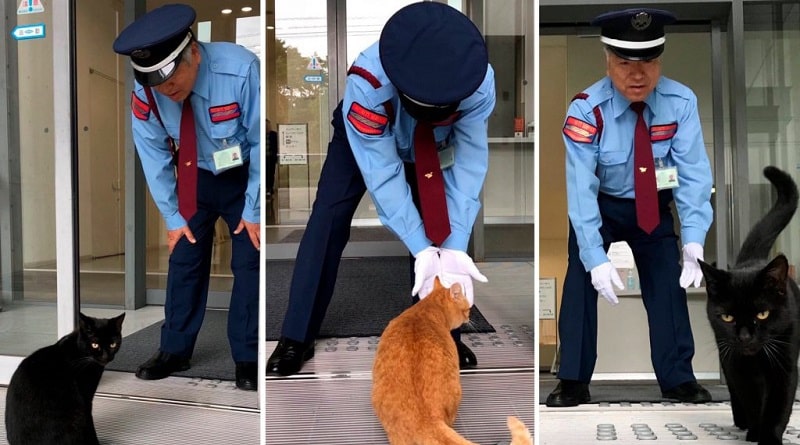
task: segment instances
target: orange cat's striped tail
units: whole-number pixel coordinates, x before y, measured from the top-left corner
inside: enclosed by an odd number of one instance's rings
[[[435,426],[434,438],[435,442],[429,442],[444,445],[479,445],[464,438],[454,430],[443,422],[441,422]],[[507,424],[512,436],[510,445],[533,445],[533,439],[531,434],[523,422],[513,416],[507,417]]]
[[[510,445],[533,445],[533,439],[531,433],[524,424],[524,423],[514,416],[509,416],[507,419],[507,424],[512,436],[512,439]]]

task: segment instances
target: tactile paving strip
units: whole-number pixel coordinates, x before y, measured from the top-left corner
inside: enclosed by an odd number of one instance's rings
[[[495,326],[496,333],[484,333],[462,334],[462,340],[475,352],[478,362],[478,369],[533,368],[535,364],[534,347],[534,332],[531,324],[503,324]],[[356,372],[371,372],[374,356],[380,337],[351,337],[349,338],[330,338],[317,340],[314,358],[304,364],[301,375],[338,375]],[[268,355],[272,353],[278,342],[270,340],[266,346]]]
[[[684,442],[698,445],[725,444],[751,444],[745,440],[746,432],[732,425],[732,417],[729,403],[712,403],[704,405],[696,405],[675,403],[657,404],[644,404],[629,403],[625,404],[586,405],[565,409],[541,407],[539,429],[540,445],[559,445],[596,443],[639,444],[643,441],[675,444]],[[795,404],[792,417],[783,438],[783,445],[800,445],[800,430],[794,425],[800,425],[800,404]]]

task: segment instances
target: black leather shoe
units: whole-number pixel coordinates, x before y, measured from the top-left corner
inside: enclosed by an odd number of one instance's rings
[[[570,380],[561,380],[557,386],[548,396],[546,400],[546,406],[551,407],[568,407],[577,406],[583,403],[588,403],[590,400],[590,395],[587,383]]]
[[[236,387],[243,390],[251,391],[255,391],[258,389],[257,374],[257,362],[236,362],[235,374],[236,378]]]
[[[712,400],[710,393],[695,381],[686,382],[668,390],[662,391],[662,397],[669,399],[676,399],[681,402],[690,403],[706,403]]]
[[[148,380],[156,380],[165,378],[173,373],[188,370],[190,367],[189,359],[160,351],[158,351],[153,357],[139,367],[136,372],[136,376],[141,379]]]
[[[298,373],[301,369],[304,362],[310,360],[314,355],[314,340],[308,343],[304,343],[282,337],[274,351],[268,360],[266,370],[266,375],[275,375],[288,376]]]
[[[459,358],[459,369],[472,369],[477,367],[477,359],[474,353],[470,349],[467,345],[460,341],[456,341],[457,350]]]

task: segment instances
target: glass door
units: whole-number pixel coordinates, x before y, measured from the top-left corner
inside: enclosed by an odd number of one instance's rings
[[[72,241],[69,222],[71,211],[68,199],[71,179],[70,166],[68,95],[70,90],[68,70],[54,70],[54,59],[69,64],[67,1],[52,7],[43,7],[39,1],[28,6],[10,3],[2,29],[4,37],[0,54],[5,72],[0,80],[3,93],[0,97],[1,116],[5,116],[0,127],[0,174],[3,186],[0,190],[0,260],[2,300],[0,316],[0,384],[6,384],[22,358],[37,349],[55,342],[58,336],[72,330],[75,310],[73,292],[63,292],[66,276],[57,276],[55,271],[60,255],[69,250]],[[57,221],[62,224],[63,233],[59,231]]]
[[[568,226],[565,175],[565,152],[561,131],[571,98],[606,75],[606,61],[598,29],[588,25],[591,18],[603,12],[630,7],[611,4],[590,4],[571,8],[542,5],[540,49],[541,84],[539,136],[540,167],[539,171],[540,201],[540,277],[555,279],[557,309],[567,264],[567,244]],[[727,90],[724,86],[726,45],[722,34],[723,24],[727,19],[727,6],[694,4],[679,6],[674,12],[682,23],[667,29],[665,52],[661,57],[662,75],[681,82],[693,90],[697,97],[705,147],[711,163],[717,192],[712,196],[712,205],[717,208],[721,192],[726,192],[724,164],[724,117],[728,114],[723,108]],[[603,333],[598,344],[597,379],[603,378],[603,374],[649,375],[653,373],[650,361],[646,319],[637,290],[620,297],[620,305],[607,314],[605,305],[599,305],[599,328]],[[690,315],[697,348],[693,365],[697,375],[712,378],[718,377],[718,367],[712,334],[705,318],[705,290],[692,289],[688,292]],[[540,323],[540,364],[554,363],[557,341],[555,319],[542,319]],[[706,261],[716,261],[720,247],[717,236],[719,223],[715,221],[706,237],[705,256]],[[613,346],[623,338],[640,338],[629,349],[642,350],[642,354],[626,354],[624,362]],[[715,220],[726,220],[726,215],[715,211]]]

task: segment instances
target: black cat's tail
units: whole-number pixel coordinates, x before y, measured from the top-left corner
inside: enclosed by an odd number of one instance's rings
[[[736,266],[749,261],[768,259],[771,250],[778,236],[791,220],[798,206],[798,188],[791,176],[776,167],[770,166],[764,168],[764,176],[769,179],[777,191],[777,200],[767,214],[758,221],[749,232],[736,259]]]

